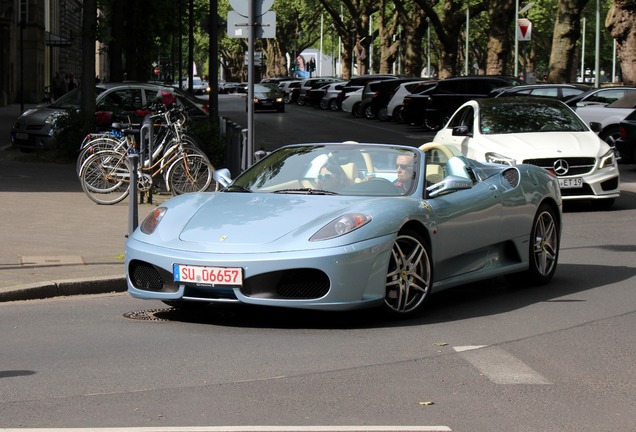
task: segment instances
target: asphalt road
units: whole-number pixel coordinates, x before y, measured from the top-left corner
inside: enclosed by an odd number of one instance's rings
[[[510,286],[502,278],[460,287],[433,295],[423,316],[398,322],[383,319],[375,312],[320,313],[246,307],[209,307],[198,313],[186,314],[173,311],[159,302],[131,299],[127,294],[99,295],[0,304],[0,428],[52,428],[131,427],[164,430],[168,427],[200,426],[192,430],[210,430],[214,426],[278,426],[270,430],[304,430],[297,426],[331,426],[330,430],[345,430],[344,425],[357,425],[359,430],[372,430],[371,425],[383,425],[386,431],[416,425],[420,430],[485,431],[632,431],[636,422],[636,313],[636,253],[636,192],[625,192],[612,211],[593,212],[586,205],[570,206],[565,211],[561,255],[555,278],[547,287],[526,289]],[[352,118],[344,114],[291,106],[285,114],[256,113],[256,143],[267,148],[281,142],[353,139],[363,141],[414,143],[426,138],[422,131],[399,125]],[[224,115],[246,115],[238,98],[220,111]]]

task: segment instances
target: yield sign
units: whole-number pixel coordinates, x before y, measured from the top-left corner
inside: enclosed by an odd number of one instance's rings
[[[531,39],[532,24],[530,20],[523,18],[517,20],[517,41],[530,41]]]

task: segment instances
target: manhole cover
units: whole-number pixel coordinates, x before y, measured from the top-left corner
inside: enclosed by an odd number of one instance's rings
[[[148,321],[168,321],[164,318],[160,318],[156,315],[159,313],[164,313],[173,310],[172,308],[162,308],[160,309],[140,310],[136,311],[128,312],[122,315],[126,318],[135,320]]]

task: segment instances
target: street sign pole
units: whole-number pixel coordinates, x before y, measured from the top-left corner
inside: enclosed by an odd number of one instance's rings
[[[247,143],[246,153],[247,155],[247,168],[253,163],[254,135],[254,66],[254,44],[255,22],[255,0],[248,0],[248,85],[247,106],[248,110]]]

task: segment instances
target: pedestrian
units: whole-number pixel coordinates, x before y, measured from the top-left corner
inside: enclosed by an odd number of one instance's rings
[[[70,91],[77,87],[77,84],[75,80],[74,74],[70,73],[69,76],[67,87],[67,91]]]
[[[56,100],[63,95],[66,91],[66,85],[65,81],[59,73],[60,72],[56,72],[54,77],[52,81],[52,90],[54,99]]]

